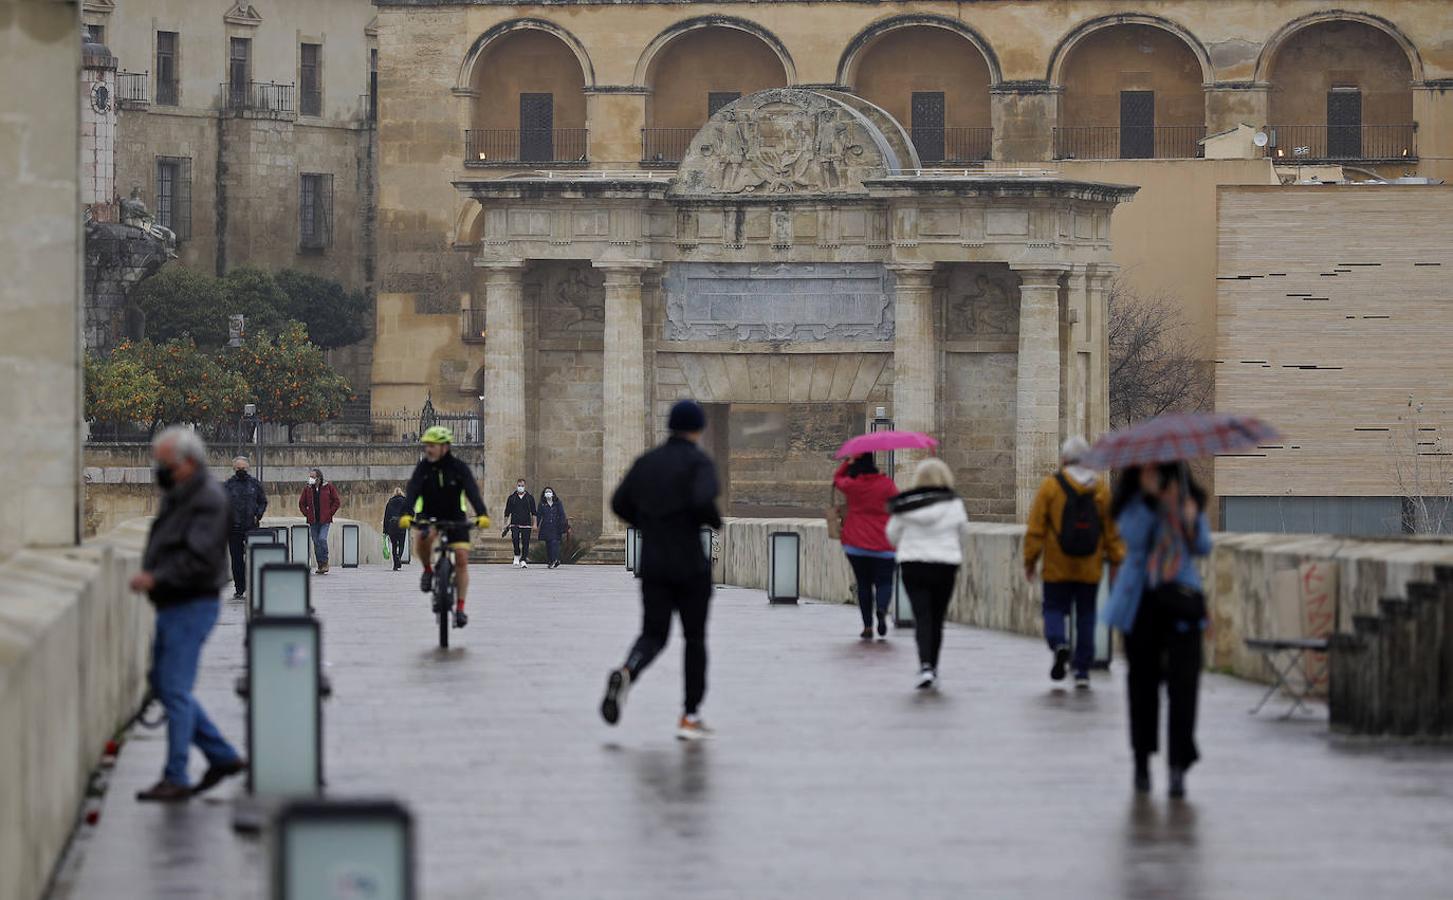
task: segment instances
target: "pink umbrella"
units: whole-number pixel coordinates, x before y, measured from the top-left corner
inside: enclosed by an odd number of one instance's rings
[[[860,435],[850,439],[841,446],[834,457],[839,459],[853,457],[862,454],[883,451],[906,449],[932,449],[938,445],[938,441],[925,433],[887,430]]]

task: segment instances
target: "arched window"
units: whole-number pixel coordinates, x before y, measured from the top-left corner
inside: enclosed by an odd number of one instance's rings
[[[521,27],[490,39],[475,62],[469,84],[475,96],[465,150],[465,165],[567,164],[584,162],[588,156],[584,72],[576,51],[555,34],[533,27]]]

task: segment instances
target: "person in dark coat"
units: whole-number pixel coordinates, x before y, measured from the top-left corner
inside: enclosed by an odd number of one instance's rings
[[[247,565],[246,552],[246,535],[248,531],[259,527],[268,505],[265,489],[258,480],[249,474],[249,460],[244,456],[238,456],[233,459],[234,476],[226,481],[223,486],[228,500],[229,514],[228,545],[235,601],[242,599],[246,590]]]
[[[719,490],[714,462],[698,447],[706,422],[703,409],[693,401],[682,400],[672,408],[668,422],[670,436],[666,442],[637,459],[611,497],[613,513],[641,531],[640,572],[644,612],[642,630],[623,666],[610,672],[601,711],[606,723],[617,724],[629,688],[666,644],[673,612],[679,615],[684,639],[685,685],[684,712],[678,724],[677,738],[694,741],[711,735],[697,712],[706,692],[706,626],[712,586],[710,566],[699,535],[703,525],[720,530],[722,522],[715,500]]]
[[[307,521],[314,547],[314,554],[317,565],[316,573],[320,575],[327,574],[329,569],[328,535],[335,515],[341,506],[341,498],[335,486],[326,480],[319,469],[314,468],[309,471],[307,483],[299,497],[299,510]]]
[[[548,568],[553,569],[561,564],[561,544],[571,529],[564,505],[552,487],[547,485],[542,492],[542,501],[537,508],[538,531],[540,539],[546,543]]]
[[[401,569],[406,532],[399,524],[399,518],[407,512],[406,500],[403,489],[396,487],[392,496],[386,504],[382,523],[383,531],[390,543],[394,571]]]
[[[515,492],[510,495],[505,504],[506,529],[512,534],[514,557],[513,566],[520,568],[528,568],[528,557],[532,530],[535,526],[536,508],[534,497],[527,491],[524,479],[520,478],[517,482]]]
[[[203,645],[219,615],[219,590],[227,579],[224,561],[230,514],[226,493],[207,471],[206,446],[193,430],[172,426],[161,433],[153,443],[155,480],[163,495],[157,515],[151,524],[139,572],[129,582],[131,590],[147,594],[156,611],[149,682],[167,715],[167,756],[161,781],[136,795],[140,801],[182,802],[245,770],[246,762],[225,739],[192,694]],[[188,778],[189,751],[195,743],[210,764],[202,780],[193,789]]]

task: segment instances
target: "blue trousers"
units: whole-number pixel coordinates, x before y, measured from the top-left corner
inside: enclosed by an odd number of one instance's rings
[[[211,764],[223,764],[240,758],[237,751],[225,740],[192,694],[200,658],[201,648],[218,618],[219,600],[208,596],[157,610],[150,679],[152,688],[167,714],[167,755],[163,778],[182,787],[190,784],[187,773],[190,746],[195,744]]]
[[[854,575],[862,620],[865,628],[871,627],[875,606],[879,615],[886,615],[891,604],[895,575],[895,559],[874,557],[847,553],[847,558]]]
[[[314,545],[315,558],[318,564],[325,564],[329,562],[328,541],[328,536],[331,523],[325,524],[309,524],[309,529]]]
[[[1096,598],[1099,584],[1072,582],[1046,582],[1043,586],[1044,633],[1049,647],[1055,649],[1068,643],[1067,626],[1068,617],[1073,614],[1075,618],[1076,641],[1073,653],[1073,668],[1076,676],[1087,675],[1094,660],[1096,620]]]

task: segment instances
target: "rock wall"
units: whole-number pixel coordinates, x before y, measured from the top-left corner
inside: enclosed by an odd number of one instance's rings
[[[1262,682],[1270,676],[1260,655],[1245,650],[1247,637],[1303,637],[1336,628],[1350,631],[1352,615],[1374,612],[1381,597],[1405,597],[1408,583],[1433,580],[1434,566],[1453,565],[1453,540],[1360,541],[1326,537],[1262,534],[1216,534],[1213,553],[1203,566],[1213,627],[1207,638],[1206,666]],[[1023,526],[1005,524],[974,524],[964,546],[965,558],[948,616],[949,621],[1038,637],[1042,635],[1039,587],[1024,580],[1022,556]],[[855,602],[852,576],[838,542],[828,539],[825,521],[818,519],[730,519],[720,537],[714,575],[719,582],[765,590],[769,566],[769,534],[787,530],[801,535],[801,596],[835,602]]]

